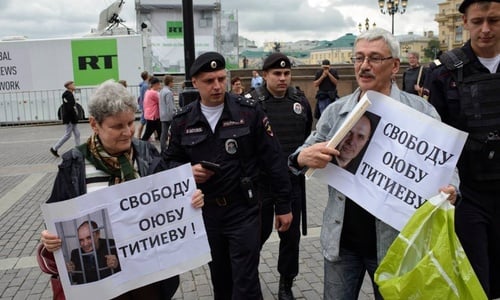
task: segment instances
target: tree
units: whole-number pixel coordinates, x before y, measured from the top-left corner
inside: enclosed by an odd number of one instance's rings
[[[424,56],[430,60],[432,60],[436,58],[436,54],[439,52],[440,48],[440,43],[438,39],[431,39],[428,43],[427,48],[424,49]]]

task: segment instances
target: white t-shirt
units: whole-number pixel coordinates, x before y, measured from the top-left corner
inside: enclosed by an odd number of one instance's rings
[[[478,57],[479,61],[487,68],[489,69],[490,73],[496,73],[496,71],[499,65],[500,61],[500,54],[492,58],[486,58]]]
[[[200,103],[201,109],[202,112],[205,117],[209,123],[212,130],[213,133],[214,131],[218,121],[221,117],[224,106],[224,103],[214,107],[204,105]]]

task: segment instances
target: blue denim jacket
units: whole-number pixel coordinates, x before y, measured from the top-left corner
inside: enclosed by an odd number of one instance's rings
[[[300,147],[290,156],[288,164],[293,173],[297,174],[304,173],[307,169],[297,169],[293,162],[292,158],[298,154],[303,148],[316,143],[330,140],[332,136],[336,133],[348,114],[354,107],[357,103],[361,92],[359,88],[353,93],[343,97],[328,106],[323,113],[316,126],[316,131],[309,136],[301,147]],[[325,258],[330,261],[334,261],[338,259],[339,255],[340,241],[344,216],[346,196],[330,186],[328,186],[328,202],[323,215],[323,222],[320,239],[322,247],[322,251]],[[390,97],[436,119],[441,119],[434,107],[422,98],[399,90],[396,84],[392,84]],[[380,262],[385,255],[389,247],[399,232],[387,224],[376,218],[377,259]],[[458,172],[456,171],[450,184],[454,185],[455,187],[459,186]]]

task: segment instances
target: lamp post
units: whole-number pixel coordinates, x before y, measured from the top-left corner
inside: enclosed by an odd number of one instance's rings
[[[384,14],[388,13],[392,18],[392,34],[394,34],[394,13],[395,15],[398,11],[402,14],[406,13],[406,9],[408,2],[408,0],[378,0],[378,3],[381,13]],[[386,7],[384,10],[384,6]]]
[[[364,26],[366,30],[367,32],[370,28],[369,19],[367,18],[366,17]],[[360,22],[358,25],[359,32],[362,32],[363,26]],[[372,28],[375,28],[376,27],[376,23],[375,22],[372,24]]]

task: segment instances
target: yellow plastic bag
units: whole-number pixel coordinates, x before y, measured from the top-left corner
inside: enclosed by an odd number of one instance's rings
[[[437,299],[441,300],[454,299],[464,300],[469,299],[479,300],[487,298],[469,262],[454,230],[454,207],[446,200],[447,196],[442,193],[430,199],[415,212],[391,246],[375,273],[375,280],[384,299]]]

